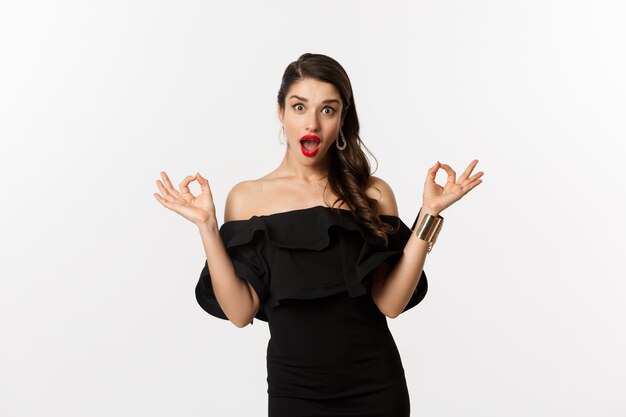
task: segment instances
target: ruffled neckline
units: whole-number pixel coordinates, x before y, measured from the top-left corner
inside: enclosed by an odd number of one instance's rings
[[[256,219],[260,219],[264,218],[269,219],[276,218],[282,216],[296,215],[310,211],[322,209],[333,211],[339,210],[339,212],[343,212],[346,214],[352,215],[352,212],[348,209],[338,208],[321,205],[317,205],[309,207],[294,209],[269,214],[259,215],[253,215],[250,219],[231,220],[223,223],[222,227],[227,225],[234,224],[240,224],[243,222],[247,222],[252,221]],[[391,215],[381,215],[383,216],[396,217]]]
[[[339,228],[360,233],[363,239],[374,246],[384,246],[383,239],[372,234],[370,230],[361,224],[349,209],[338,208],[321,205],[316,205],[309,207],[289,210],[263,215],[254,215],[248,219],[232,220],[223,223],[219,230],[227,248],[246,244],[253,240],[256,233],[265,235],[265,239],[276,247],[288,249],[299,249],[322,250],[328,246],[330,239],[329,229]],[[405,242],[412,231],[398,216],[382,214],[378,217],[384,222],[392,225],[398,230],[387,237],[394,241],[401,240]]]

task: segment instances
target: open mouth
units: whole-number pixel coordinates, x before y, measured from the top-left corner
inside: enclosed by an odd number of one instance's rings
[[[319,140],[311,139],[305,139],[300,141],[301,145],[301,146],[305,151],[309,153],[316,152],[319,147],[320,142]]]

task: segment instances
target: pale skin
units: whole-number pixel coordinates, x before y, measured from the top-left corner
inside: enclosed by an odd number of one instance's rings
[[[284,127],[287,140],[284,158],[277,168],[263,177],[238,183],[230,190],[225,203],[224,222],[248,219],[253,216],[271,214],[319,205],[331,206],[337,197],[326,186],[328,152],[335,143],[344,120],[345,108],[337,89],[331,84],[308,78],[293,84],[287,95],[285,107],[277,106],[278,119]],[[238,277],[221,239],[209,182],[198,173],[184,178],[176,190],[165,172],[161,172],[162,182],[157,179],[156,184],[162,195],[155,193],[155,198],[165,207],[177,213],[196,225],[200,232],[210,271],[214,291],[221,308],[232,323],[239,327],[248,325],[261,307],[257,293],[248,282]],[[374,271],[371,293],[373,300],[381,312],[390,318],[395,318],[403,311],[418,284],[427,255],[428,243],[413,233],[406,244],[401,258],[391,271],[385,262]],[[425,181],[420,215],[417,221],[418,226],[426,214],[435,216],[461,199],[482,182],[483,171],[471,174],[479,161],[474,159],[457,179],[456,173],[449,165],[438,162],[428,170]],[[378,201],[379,214],[399,216],[395,195],[389,185],[382,179],[372,176],[372,185],[365,193]],[[315,134],[321,139],[319,152],[313,157],[305,156],[300,149],[300,138],[307,134]],[[444,169],[448,178],[443,186],[436,183],[435,178],[439,169]],[[197,180],[202,193],[196,196],[189,191],[189,184]],[[339,201],[336,206],[345,208]]]

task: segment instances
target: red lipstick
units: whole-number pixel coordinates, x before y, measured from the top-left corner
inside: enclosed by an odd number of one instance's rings
[[[308,134],[300,138],[301,149],[302,153],[307,157],[311,157],[315,156],[319,149],[320,138],[315,135]]]

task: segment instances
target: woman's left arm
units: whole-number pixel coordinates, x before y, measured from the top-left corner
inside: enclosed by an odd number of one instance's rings
[[[422,273],[429,245],[427,241],[418,238],[414,230],[403,251],[403,255],[390,271],[386,263],[381,264],[374,272],[372,287],[372,296],[380,311],[388,317],[395,318],[404,310],[416,288]],[[483,181],[478,179],[484,175],[481,171],[469,177],[479,160],[474,159],[469,165],[457,181],[455,171],[448,165],[437,162],[428,172],[424,187],[423,202],[416,224],[419,227],[427,213],[436,217],[445,209],[459,200]],[[379,201],[379,213],[399,216],[395,197],[390,187],[383,182],[383,195]],[[440,168],[444,169],[448,176],[446,184],[442,187],[435,182],[436,173]]]

